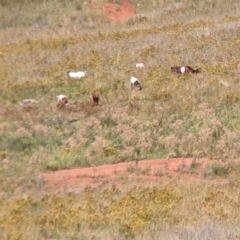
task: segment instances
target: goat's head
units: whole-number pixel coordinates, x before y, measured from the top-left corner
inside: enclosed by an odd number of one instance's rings
[[[95,90],[92,94],[93,103],[97,105],[99,104],[99,97],[100,93],[96,91]]]
[[[137,90],[141,91],[142,89],[142,88],[141,84],[137,81],[135,81],[134,84],[134,88]]]
[[[61,104],[67,105],[68,103],[68,99],[66,95],[61,95],[63,94],[57,96],[58,100],[58,103],[63,103]]]

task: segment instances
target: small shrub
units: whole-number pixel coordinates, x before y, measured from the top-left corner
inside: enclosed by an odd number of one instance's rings
[[[103,128],[106,127],[112,127],[118,124],[113,120],[111,116],[108,116],[106,117],[101,120],[101,124]]]
[[[200,164],[197,162],[195,158],[194,158],[191,163],[189,169],[190,173],[196,173],[198,168]]]
[[[19,137],[13,138],[15,137],[9,137],[8,140],[8,145],[12,150],[17,152],[21,152],[27,149],[32,149],[37,147],[37,145],[42,144],[36,140],[38,139],[35,139],[31,137],[25,136],[21,136],[23,137]]]
[[[141,171],[140,167],[136,164],[134,163],[132,163],[128,165],[127,170],[129,173],[139,173]]]
[[[205,177],[214,176],[224,177],[228,175],[230,170],[230,169],[229,165],[225,165],[220,163],[214,163],[209,165],[208,165],[205,170],[204,175]]]
[[[3,159],[7,157],[7,151],[0,151],[0,159]]]
[[[144,175],[149,175],[151,172],[151,167],[149,166],[147,166],[140,172]]]
[[[78,166],[83,166],[87,165],[87,162],[85,160],[82,155],[76,153],[66,152],[68,153],[63,153],[59,152],[61,153],[57,156],[50,158],[46,165],[46,169],[54,171],[61,169],[67,169],[72,168]]]
[[[158,177],[163,177],[164,176],[164,172],[162,170],[158,170],[153,174]]]
[[[116,155],[117,151],[114,147],[109,146],[105,146],[104,148],[103,146],[103,150],[105,157],[108,157],[112,155]]]

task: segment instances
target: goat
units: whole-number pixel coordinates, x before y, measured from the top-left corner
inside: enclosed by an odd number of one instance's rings
[[[135,67],[136,65],[136,68],[141,68],[145,67],[145,63],[143,62],[138,62],[140,63],[136,63]]]
[[[131,86],[132,91],[133,89],[142,90],[142,88],[141,84],[140,84],[138,79],[135,77],[131,76],[130,80]]]
[[[199,70],[198,69],[194,69],[189,66],[173,66],[172,68],[171,66],[171,71],[174,73],[178,73],[182,74],[187,73],[195,73],[193,74],[199,73]]]
[[[39,103],[39,101],[37,101],[34,99],[25,99],[21,101],[20,104],[21,105],[31,104],[35,103]]]
[[[59,95],[57,96],[58,104],[61,104],[65,106],[68,104],[68,99],[66,95],[60,94],[62,95]]]
[[[86,76],[86,71],[82,71],[74,72],[68,71],[67,73],[68,77],[73,78],[81,78]]]
[[[93,104],[94,103],[96,105],[100,104],[99,103],[99,94],[100,96],[99,92],[95,91],[92,93]]]

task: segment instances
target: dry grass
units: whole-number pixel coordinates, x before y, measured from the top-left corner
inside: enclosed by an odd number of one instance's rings
[[[81,194],[77,193],[55,194],[47,195],[39,198],[27,197],[1,201],[1,212],[0,223],[3,230],[0,235],[2,239],[39,239],[43,238],[64,239],[78,239],[82,237],[89,239],[93,238],[102,239],[111,236],[117,239],[148,239],[152,236],[157,238],[161,236],[165,239],[175,239],[173,238],[188,239],[190,235],[195,239],[206,239],[210,237],[213,239],[238,239],[240,235],[239,222],[239,194],[235,186],[213,186],[205,184],[188,184],[180,185],[170,184],[167,186],[149,187],[134,187],[127,190],[120,189],[113,185],[111,188],[99,189],[86,188]]]
[[[65,223],[65,219],[70,219],[74,214],[59,217],[64,220],[58,223],[51,219],[60,214],[52,203],[42,205],[42,200],[33,197],[17,200],[8,200],[20,189],[31,195],[35,187],[36,175],[43,170],[54,170],[79,166],[88,166],[132,160],[163,157],[208,157],[221,160],[238,159],[240,152],[239,91],[239,76],[234,73],[239,62],[240,48],[239,0],[225,1],[221,0],[176,2],[172,1],[131,1],[137,14],[125,23],[109,24],[109,20],[101,13],[101,7],[104,1],[100,1],[92,8],[87,0],[81,3],[74,1],[18,1],[18,3],[0,0],[0,15],[2,19],[0,25],[0,178],[1,183],[0,192],[7,198],[1,200],[6,209],[1,208],[0,228],[4,229],[2,239],[79,239],[78,230],[80,226],[88,239],[105,237],[105,233],[120,239],[126,237],[135,237],[139,239],[146,239],[150,236],[166,235],[165,239],[173,237],[203,239],[208,235],[214,239],[239,239],[237,192],[239,187],[239,177],[233,179],[234,191],[230,193],[231,186],[218,190],[208,186],[190,187],[186,190],[179,186],[173,186],[180,197],[180,213],[172,204],[168,209],[170,215],[161,219],[153,211],[161,211],[157,205],[147,207],[147,201],[133,206],[136,212],[141,212],[137,207],[148,208],[141,216],[132,214],[133,221],[129,223],[124,217],[127,206],[114,206],[124,209],[104,212],[104,202],[95,202],[92,219],[101,219],[97,223],[90,220],[70,228],[70,222]],[[201,73],[197,75],[173,75],[170,71],[171,65],[188,65],[200,69]],[[87,76],[81,80],[68,79],[66,73],[70,70],[87,70]],[[131,91],[129,82],[131,74],[138,77],[143,87],[141,92]],[[65,108],[58,109],[55,97],[61,93],[68,95],[69,105]],[[219,166],[211,166],[205,171],[208,176],[226,174],[230,168],[226,170]],[[107,223],[98,225],[106,214],[110,219],[115,213],[119,222],[107,228]],[[91,101],[91,93],[95,90],[100,93],[100,106],[94,106]],[[35,98],[40,103],[22,107],[19,102],[25,98]],[[146,68],[138,70],[134,68],[137,61],[145,61]],[[32,218],[44,219],[44,225],[31,221]],[[143,189],[132,193],[139,195],[143,191],[154,191]],[[61,206],[65,196],[57,196]],[[33,222],[27,231],[23,231],[29,222]],[[56,196],[46,196],[51,203]],[[214,229],[204,226],[210,221]],[[121,194],[128,198],[129,194],[123,190]],[[46,214],[50,208],[52,212],[48,218]],[[230,223],[233,227],[228,231],[226,230]],[[195,211],[204,207],[204,212]],[[144,233],[139,233],[139,229],[145,229]],[[167,229],[175,229],[176,234]],[[30,214],[34,208],[35,216]],[[64,209],[62,215],[70,209]],[[96,236],[98,229],[101,234]],[[74,196],[75,201],[80,196]],[[207,198],[208,193],[213,197]],[[205,235],[202,237],[201,228]]]

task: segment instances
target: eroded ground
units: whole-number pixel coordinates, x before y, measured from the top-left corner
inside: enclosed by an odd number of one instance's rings
[[[164,183],[168,183],[171,181],[190,181],[194,182],[199,181],[207,181],[212,183],[216,182],[218,184],[229,182],[229,178],[215,178],[205,177],[204,173],[207,165],[212,161],[207,158],[196,159],[190,158],[170,158],[168,159],[158,159],[127,162],[122,163],[82,168],[69,169],[51,172],[46,172],[39,175],[40,179],[42,179],[44,183],[44,189],[58,192],[79,191],[83,190],[86,186],[97,187],[112,185],[130,187],[136,185],[144,185],[149,186]]]

